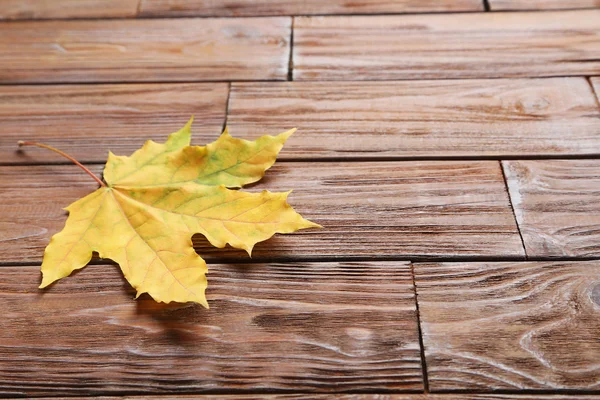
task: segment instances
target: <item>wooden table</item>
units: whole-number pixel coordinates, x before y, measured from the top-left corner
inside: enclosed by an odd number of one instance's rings
[[[600,399],[600,0],[328,0],[0,0],[0,26],[0,397],[29,396],[227,395],[252,398],[330,398],[332,394],[355,394],[351,398],[430,399]],[[195,249],[209,261],[209,311],[192,304],[158,304],[144,295],[139,300],[114,264],[101,259],[47,290],[38,290],[41,258],[51,236],[61,229],[67,216],[62,208],[96,188],[89,176],[49,152],[16,150],[16,140],[35,140],[63,149],[101,174],[108,150],[127,156],[147,139],[163,140],[194,114],[194,144],[211,142],[227,124],[235,137],[251,138],[299,127],[264,180],[250,190],[295,190],[289,200],[300,213],[326,228],[276,237],[257,246],[251,260],[241,251],[211,248],[202,237],[194,238]]]

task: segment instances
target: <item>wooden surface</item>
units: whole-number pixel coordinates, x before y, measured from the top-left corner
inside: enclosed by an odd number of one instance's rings
[[[427,12],[455,12],[484,11],[483,1],[478,0],[365,0],[353,2],[340,0],[332,0],[325,2],[318,0],[305,0],[301,2],[290,0],[227,0],[223,1],[205,0],[1,0],[0,5],[0,19],[14,20],[19,19],[115,18],[130,17],[201,16],[230,17],[330,14],[381,14]]]
[[[222,1],[204,0],[141,0],[140,7],[140,15],[145,16],[237,16],[292,15],[329,14],[371,14],[394,13],[483,11],[483,3],[478,0],[367,0],[357,1],[331,0],[327,1],[317,0],[305,0],[301,1],[285,0],[226,0]]]
[[[111,396],[115,398],[227,398],[405,400],[600,399],[600,205],[600,10],[593,0],[399,0],[323,1],[255,0],[55,0],[0,0],[0,305],[0,396]],[[294,191],[288,200],[299,212],[325,228],[277,236],[257,246],[251,259],[244,252],[212,248],[199,234],[193,240],[197,252],[209,261],[209,311],[189,304],[156,304],[146,295],[137,300],[116,266],[96,257],[88,267],[43,291],[38,289],[43,248],[66,221],[65,206],[96,188],[89,176],[52,153],[35,148],[17,151],[16,140],[35,140],[66,150],[100,175],[109,150],[126,156],[150,138],[161,142],[194,115],[193,143],[201,145],[216,139],[226,123],[234,136],[250,139],[298,127],[263,180],[247,190]]]
[[[594,8],[600,8],[600,0],[488,0],[492,11],[501,10],[538,10],[561,9]]]
[[[464,14],[346,17],[298,17],[294,21],[293,76],[295,80],[374,80],[509,77],[534,77],[594,74],[600,72],[600,10],[584,10],[538,13]]]
[[[38,267],[5,267],[1,269],[0,296],[4,309],[0,332],[0,392],[1,396],[87,394],[137,392],[249,390],[279,391],[292,389],[313,392],[361,390],[423,390],[412,277],[407,263],[362,263],[331,264],[210,265],[208,296],[211,311],[192,305],[161,305],[146,297],[134,302],[135,293],[123,279],[117,267],[110,265],[89,266],[63,284],[42,292],[35,289],[41,278]]]
[[[591,78],[590,81],[591,83],[597,98],[599,107],[600,107],[600,78]]]
[[[512,156],[574,154],[600,154],[600,110],[589,84],[584,78],[553,78],[547,79],[416,81],[382,82],[342,82],[333,84],[326,82],[234,83],[231,90],[227,122],[233,135],[253,137],[295,127],[300,129],[286,147],[285,157],[300,158],[330,157],[351,159],[357,157],[411,157]]]
[[[241,80],[286,80],[289,56],[291,19],[287,17],[265,19],[261,18],[231,19],[196,19],[57,21],[12,22],[0,25],[0,83],[101,82],[190,81]]]
[[[539,389],[550,390],[563,389],[598,390],[600,383],[598,379],[600,344],[598,333],[600,326],[600,261],[577,262],[481,263],[440,263],[418,264],[414,266],[421,325],[430,388],[433,392],[442,390]]]
[[[81,18],[134,17],[137,13],[137,9],[139,0],[0,0],[0,19],[6,19],[10,20],[19,19],[39,19],[62,18]]]
[[[340,259],[363,257],[378,259],[393,257],[445,257],[498,255],[522,259],[524,253],[508,200],[498,161],[468,162],[343,163],[277,163],[252,190],[284,191],[295,189],[288,201],[306,218],[323,225],[325,229],[303,231],[293,235],[277,236],[269,241],[257,244],[252,253],[253,260],[286,260],[319,258]],[[43,250],[52,235],[62,229],[67,216],[62,208],[97,188],[95,182],[75,166],[29,166],[25,167],[0,167],[0,222],[7,227],[0,245],[3,263],[26,262],[41,262]],[[197,252],[209,260],[232,259],[249,262],[246,252],[230,248],[216,249],[200,236],[195,241]],[[98,174],[102,171],[99,165],[92,170]]]
[[[344,82],[333,86],[324,82],[232,83],[227,122],[234,137],[255,138],[264,134],[275,134],[293,127],[300,128],[281,155],[284,159],[420,157],[503,156],[600,154],[600,111],[588,82],[582,78],[541,79],[380,82]],[[34,140],[58,147],[84,162],[104,163],[109,149],[117,154],[130,154],[148,139],[160,141],[194,115],[193,142],[201,145],[215,140],[220,133],[225,119],[228,91],[227,83],[177,84],[66,85],[0,86],[0,158],[5,163],[18,164],[51,162],[57,160],[54,154],[46,152],[31,153],[15,152],[17,140]]]
[[[528,161],[504,161],[503,164],[512,202],[526,248],[528,256],[534,257],[555,256],[553,257],[570,256],[591,257],[600,255],[600,205],[598,198],[600,191],[600,160],[532,160]]]
[[[3,163],[38,163],[64,161],[51,152],[17,152],[17,140],[30,140],[44,143],[61,149],[82,162],[105,162],[109,150],[121,155],[130,154],[141,146],[148,139],[164,142],[168,134],[184,126],[193,114],[196,121],[193,125],[193,144],[205,144],[214,140],[219,136],[224,124],[228,93],[228,83],[176,83],[172,84],[143,84],[0,86],[0,158]]]

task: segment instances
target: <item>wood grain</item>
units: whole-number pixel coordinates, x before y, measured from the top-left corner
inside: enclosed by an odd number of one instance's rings
[[[281,157],[286,159],[419,157],[510,156],[519,155],[600,154],[600,113],[589,84],[582,78],[387,82],[345,82],[336,84],[320,82],[234,83],[229,104],[228,125],[233,136],[255,138],[266,133],[275,134],[292,127],[301,128],[287,144]],[[50,162],[57,159],[51,153],[16,153],[14,144],[21,139],[40,141],[62,149],[84,162],[104,162],[109,149],[118,154],[128,154],[141,146],[147,138],[163,141],[167,134],[181,127],[191,115],[195,116],[193,143],[204,144],[216,139],[222,127],[227,99],[226,83],[181,84],[141,84],[0,86],[0,160],[6,164]]]
[[[285,17],[273,18],[223,19],[171,19],[14,22],[0,25],[0,83],[73,82],[116,82],[246,80],[286,80],[289,59],[291,20]]]
[[[37,289],[40,276],[39,267],[1,267],[0,300],[4,309],[0,332],[0,392],[1,396],[86,394],[215,392],[224,391],[269,391],[344,392],[376,389],[382,391],[423,390],[412,277],[408,263],[346,263],[239,265],[211,265],[208,294],[211,310],[188,304],[157,304],[147,296],[134,301],[135,293],[121,277],[121,272],[113,265],[91,266],[43,291]]]
[[[229,105],[228,122],[232,134],[252,138],[268,133],[274,133],[295,127],[300,129],[286,146],[285,156],[291,158],[306,158],[409,157],[515,156],[569,154],[600,154],[600,110],[589,84],[584,78],[551,78],[547,79],[416,81],[384,82],[302,82],[232,83]]]
[[[600,0],[488,0],[491,10],[495,11],[498,10],[538,10],[561,9],[566,9],[589,8],[600,7]]]
[[[326,1],[318,0],[304,0],[300,2],[291,0],[226,0],[222,1],[202,0],[141,0],[140,9],[140,15],[145,16],[255,16],[282,15],[340,14],[375,14],[390,13],[483,11],[483,3],[478,0],[369,0],[355,1],[333,0]]]
[[[600,326],[600,261],[562,263],[461,263],[417,264],[414,268],[430,390],[435,391],[461,389],[475,390],[560,389],[596,391],[600,388],[600,342],[597,337]]]
[[[139,0],[2,0],[0,3],[0,20],[5,19],[11,20],[20,19],[39,19],[62,18],[96,18],[119,17],[136,17]]]
[[[534,77],[597,74],[600,70],[600,10],[585,10],[539,13],[505,13],[346,17],[297,17],[294,24],[293,75],[295,80],[374,80],[505,77]]]
[[[599,107],[600,107],[600,78],[591,78],[590,81],[591,83],[597,98]]]
[[[296,163],[277,163],[252,190],[294,191],[288,200],[305,217],[322,225],[324,229],[305,230],[291,235],[282,235],[258,244],[253,251],[253,260],[344,259],[369,256],[372,260],[401,257],[503,256],[520,258],[524,255],[498,162],[490,161],[470,161],[466,162]],[[8,167],[0,167],[0,221],[2,225],[0,245],[0,263],[41,262],[43,250],[52,235],[62,229],[66,216],[62,208],[96,188],[94,181],[75,166],[42,166]],[[198,234],[194,243],[199,253],[208,260],[250,260],[244,251],[214,248]],[[94,166],[93,170],[100,174],[101,166]]]
[[[600,256],[600,206],[597,200],[600,193],[600,160],[533,160],[531,161],[504,161],[503,165],[516,217],[523,237],[527,252],[530,257],[591,256]]]
[[[148,139],[164,142],[168,134],[181,128],[191,116],[195,116],[193,127],[193,144],[209,143],[218,137],[223,127],[228,93],[228,83],[177,83],[171,84],[46,85],[40,86],[0,86],[0,160],[4,163],[33,163],[54,162],[58,160],[55,154],[48,152],[16,152],[17,140],[32,140],[48,144],[66,152],[82,162],[105,162],[109,149],[116,154],[130,154],[141,146]]]

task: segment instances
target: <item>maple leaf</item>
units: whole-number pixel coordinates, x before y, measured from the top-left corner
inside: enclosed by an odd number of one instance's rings
[[[64,229],[53,236],[45,251],[41,269],[43,276],[41,289],[89,264],[93,252],[118,263],[125,277],[137,291],[137,297],[146,292],[158,302],[195,302],[209,308],[205,297],[207,265],[192,247],[192,236],[197,233],[203,234],[212,245],[221,248],[227,244],[251,253],[253,246],[277,233],[290,233],[300,229],[320,226],[301,217],[286,201],[289,192],[281,193],[262,192],[254,193],[230,190],[259,180],[274,163],[277,155],[294,129],[275,136],[264,136],[254,141],[231,138],[226,129],[218,140],[206,146],[190,146],[192,118],[184,128],[170,135],[164,144],[148,141],[129,157],[113,155],[110,151],[104,171],[105,183],[68,155],[48,146],[30,142],[20,142],[21,145],[35,145],[53,150],[65,156],[86,170],[101,185],[99,189],[69,205],[66,209],[69,213]]]

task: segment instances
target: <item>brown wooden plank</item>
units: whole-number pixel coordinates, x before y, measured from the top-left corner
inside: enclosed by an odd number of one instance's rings
[[[0,25],[0,83],[68,82],[107,82],[249,80],[286,79],[289,59],[291,19],[286,17],[272,18],[224,19],[172,19],[14,22]]]
[[[266,132],[273,133],[297,126],[299,130],[286,146],[285,156],[298,159],[328,157],[351,159],[357,157],[439,157],[577,154],[600,154],[600,111],[588,82],[583,78],[550,78],[544,79],[366,82],[322,82],[234,83],[231,89],[228,117],[228,124],[233,134],[245,137],[258,137]]]
[[[600,114],[589,85],[583,78],[551,78],[544,79],[383,82],[300,82],[234,83],[230,99],[228,123],[233,136],[254,138],[265,133],[275,134],[292,127],[301,128],[287,144],[282,157],[296,159],[376,157],[498,156],[513,155],[596,154],[600,152]],[[172,84],[0,86],[0,159],[4,163],[37,163],[55,160],[54,154],[15,153],[17,140],[36,140],[63,149],[82,161],[104,162],[109,148],[115,153],[128,154],[140,147],[147,138],[163,140],[166,135],[182,126],[192,114],[196,117],[193,140],[197,145],[213,141],[221,131],[228,88],[225,83],[182,84]]]
[[[181,128],[194,114],[193,137],[194,143],[203,144],[213,141],[220,133],[224,122],[228,91],[228,83],[176,83],[168,84],[57,85],[29,86],[0,86],[0,160],[4,163],[40,163],[58,160],[54,154],[47,152],[17,152],[17,140],[32,140],[48,144],[67,152],[82,162],[104,162],[110,149],[117,154],[129,154],[141,147],[148,138],[163,142],[169,133]]]
[[[483,11],[483,3],[478,0],[365,0],[352,2],[341,0],[304,0],[300,2],[291,0],[225,0],[216,2],[209,0],[141,0],[140,9],[140,15],[145,16],[256,16],[283,15],[345,14],[371,14],[394,13],[435,12]]]
[[[0,337],[0,392],[3,396],[176,392],[271,391],[342,392],[378,389],[382,391],[423,390],[412,277],[408,263],[363,263],[211,265],[208,294],[211,310],[189,304],[159,304],[147,297],[134,300],[135,293],[122,278],[116,266],[107,265],[89,266],[74,276],[63,280],[46,291],[38,291],[39,267],[1,267],[0,300],[4,307]]]
[[[524,77],[597,74],[600,70],[600,10],[584,10],[540,13],[504,13],[347,17],[302,17],[294,19],[293,78],[299,80],[375,80],[449,78]]]
[[[597,200],[600,189],[600,160],[540,160],[538,161],[504,161],[503,165],[512,201],[528,255],[532,257],[565,256],[600,256],[600,206]]]
[[[561,9],[568,9],[589,8],[600,7],[600,0],[489,0],[490,9],[494,11],[499,10],[538,10]]]
[[[597,98],[599,107],[600,107],[600,78],[591,78],[590,82],[591,82],[595,93]]]
[[[39,19],[62,18],[96,18],[119,17],[136,17],[139,0],[2,0],[0,3],[0,19],[6,19],[10,20],[19,19]]]
[[[458,263],[418,264],[414,267],[429,383],[431,391],[462,389],[474,390],[561,389],[595,391],[600,389],[600,371],[598,367],[600,356],[600,342],[597,337],[600,326],[600,261],[562,263],[539,262],[517,263]]]
[[[313,229],[276,237],[257,245],[253,251],[253,260],[283,260],[324,258],[345,259],[356,257],[386,258],[428,256],[450,257],[457,256],[492,256],[523,257],[523,251],[498,162],[492,161],[451,162],[309,163],[278,163],[259,184],[252,186],[253,191],[265,189],[280,191],[295,189],[289,201],[302,215],[322,225],[325,229]],[[0,221],[4,227],[0,244],[0,263],[25,262],[40,262],[44,248],[53,234],[61,229],[66,218],[62,208],[95,189],[95,182],[75,166],[44,166],[10,167],[0,167]],[[199,234],[195,243],[198,253],[210,260],[250,260],[244,251],[214,248]],[[94,171],[99,174],[102,167],[94,165]]]

